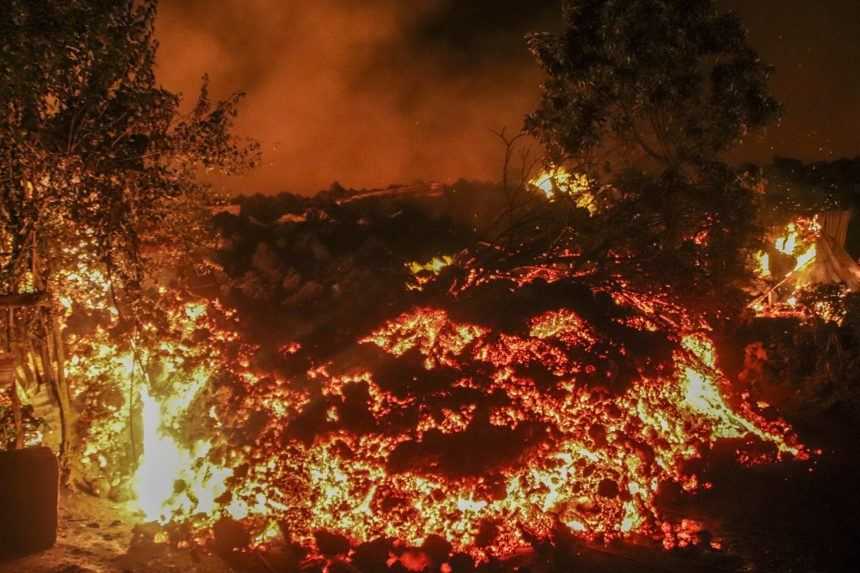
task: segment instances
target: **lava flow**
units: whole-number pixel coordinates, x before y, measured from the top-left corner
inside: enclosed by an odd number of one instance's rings
[[[536,314],[516,332],[498,332],[486,326],[455,321],[444,308],[418,307],[384,324],[361,340],[350,357],[317,365],[293,378],[251,368],[252,348],[239,344],[227,312],[217,303],[188,302],[175,297],[169,315],[176,342],[128,351],[107,340],[103,330],[91,336],[91,357],[101,355],[110,371],[96,373],[91,364],[86,375],[114,379],[119,397],[112,415],[92,429],[84,462],[111,467],[112,436],[135,430],[126,426],[129,408],[139,412],[142,451],[132,473],[137,503],[149,520],[182,525],[202,540],[216,521],[226,517],[242,522],[258,545],[282,535],[313,549],[320,531],[341,535],[354,545],[385,537],[413,547],[436,535],[477,559],[507,556],[529,547],[530,539],[547,537],[560,527],[594,542],[645,534],[675,545],[679,524],[667,523],[654,502],[662,483],[675,482],[690,492],[703,485],[683,468],[721,438],[749,438],[763,443],[776,457],[808,455],[784,422],[765,419],[745,396],[737,396],[715,365],[714,348],[705,330],[679,332],[671,368],[660,375],[642,373],[623,391],[609,391],[593,380],[601,374],[577,357],[600,354],[601,332],[574,311],[563,308]],[[617,300],[636,307],[639,320],[624,320],[624,327],[650,331],[662,310],[659,302],[630,295]],[[281,349],[286,362],[304,353],[299,344]]]
[[[102,473],[114,488],[129,481],[135,501],[147,520],[184,528],[195,541],[207,539],[215,522],[227,518],[241,522],[256,545],[284,536],[313,550],[321,531],[342,536],[354,545],[386,537],[415,548],[433,535],[447,539],[455,549],[478,559],[508,556],[528,548],[532,539],[548,537],[560,527],[593,542],[646,534],[672,547],[690,527],[667,522],[654,501],[663,483],[674,482],[690,492],[702,486],[697,475],[685,473],[685,466],[721,438],[747,438],[762,443],[772,458],[808,456],[784,422],[764,419],[748,396],[738,395],[716,366],[715,351],[704,326],[659,296],[634,293],[621,283],[608,290],[620,312],[611,326],[634,336],[649,336],[668,320],[677,332],[667,366],[640,369],[624,387],[608,389],[629,349],[612,341],[605,329],[568,308],[540,311],[510,332],[456,319],[443,307],[416,307],[369,332],[338,360],[318,362],[295,342],[280,349],[283,363],[309,358],[312,366],[302,375],[253,366],[257,349],[241,342],[234,313],[220,304],[161,289],[152,305],[160,310],[138,325],[138,336],[124,340],[112,331],[123,324],[107,303],[106,280],[97,273],[77,273],[68,283],[106,291],[103,297],[90,297],[93,312],[105,315],[100,326],[70,337],[75,353],[69,365],[71,378],[101,383],[99,394],[77,385],[77,395],[87,403],[82,465],[86,474]],[[525,276],[477,278],[475,285],[505,279],[517,288],[564,274],[557,268],[524,270]],[[408,267],[420,288],[430,284],[454,259],[442,257]]]

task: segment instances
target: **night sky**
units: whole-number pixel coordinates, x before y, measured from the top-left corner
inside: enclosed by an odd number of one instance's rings
[[[240,89],[248,93],[239,123],[240,133],[257,137],[264,146],[265,165],[251,176],[225,183],[232,192],[315,192],[337,180],[348,186],[380,186],[419,179],[449,181],[460,177],[489,179],[498,177],[501,148],[489,130],[520,128],[524,114],[536,104],[540,74],[525,48],[522,36],[529,31],[551,30],[559,24],[559,0],[281,0],[162,0],[158,25],[161,81],[168,87],[193,95],[202,73],[209,72],[216,95]],[[750,30],[751,41],[764,60],[776,67],[772,89],[786,107],[783,122],[747,144],[737,158],[766,161],[775,154],[813,160],[860,156],[860,0],[720,0],[720,4],[739,13]]]

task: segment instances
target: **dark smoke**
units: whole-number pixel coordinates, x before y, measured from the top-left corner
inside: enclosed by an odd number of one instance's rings
[[[495,179],[501,167],[502,148],[489,129],[520,129],[524,116],[535,104],[541,76],[522,39],[527,32],[547,28],[558,11],[558,0],[521,1],[513,0],[432,0],[417,2],[394,0],[314,0],[296,1],[254,0],[162,0],[159,24],[161,81],[168,87],[193,96],[203,71],[210,73],[215,93],[222,95],[238,88],[248,93],[240,121],[241,132],[258,138],[264,144],[266,165],[247,180],[230,182],[229,187],[238,192],[316,191],[336,180],[353,187],[377,186],[420,179],[445,181],[463,177]]]

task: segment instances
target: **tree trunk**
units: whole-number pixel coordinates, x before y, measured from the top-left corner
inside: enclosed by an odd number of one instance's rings
[[[15,433],[15,449],[21,450],[24,446],[24,437],[22,413],[21,405],[17,390],[17,384],[13,377],[11,384],[11,398],[14,417]]]
[[[75,411],[71,396],[71,392],[65,372],[65,350],[59,321],[55,312],[49,310],[49,315],[51,335],[54,350],[53,355],[55,363],[58,390],[63,399],[63,407],[65,411],[64,428],[65,435],[63,452],[68,458],[62,460],[64,471],[71,482],[78,476],[79,460],[76,454],[79,447],[76,429],[77,415]]]
[[[64,356],[62,346],[57,344],[59,338],[56,319],[51,316],[50,311],[46,311],[42,316],[42,338],[39,342],[44,376],[51,385],[58,403],[61,421],[61,434],[60,459],[61,472],[66,480],[72,479],[74,460],[73,452],[76,446],[76,441],[74,429],[74,413],[64,370]]]

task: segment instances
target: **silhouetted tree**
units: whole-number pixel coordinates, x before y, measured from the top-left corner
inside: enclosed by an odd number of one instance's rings
[[[181,97],[157,85],[154,68],[157,45],[153,35],[157,0],[11,0],[0,5],[0,277],[0,293],[42,292],[46,302],[41,307],[17,312],[22,352],[35,354],[41,371],[35,375],[52,383],[64,414],[64,454],[71,448],[72,415],[63,370],[64,353],[58,305],[61,296],[78,302],[107,288],[86,282],[103,276],[115,303],[132,310],[149,271],[164,267],[163,252],[155,259],[149,246],[193,244],[199,237],[207,187],[198,176],[213,169],[229,173],[252,165],[258,152],[254,143],[237,141],[230,132],[240,95],[216,103],[209,99],[205,79],[199,98],[188,114],[180,112]]]
[[[532,50],[548,75],[538,109],[527,117],[526,129],[545,145],[552,165],[563,165],[586,176],[594,207],[586,212],[581,201],[559,194],[554,207],[521,228],[517,249],[506,251],[501,265],[513,266],[535,258],[569,265],[578,279],[601,283],[609,279],[646,291],[667,292],[696,308],[715,315],[730,306],[739,309],[743,298],[738,288],[745,277],[747,256],[758,240],[756,177],[742,175],[723,161],[723,155],[747,135],[777,117],[780,107],[767,91],[768,69],[749,45],[741,21],[734,15],[720,13],[712,0],[566,0],[563,7],[565,28],[558,34],[534,34],[529,39]]]
[[[768,92],[769,69],[750,46],[739,17],[718,12],[713,0],[567,0],[564,4],[565,30],[560,34],[536,34],[529,38],[532,50],[549,76],[538,109],[528,117],[528,127],[558,159],[600,159],[599,152],[612,152],[613,158],[624,157],[623,168],[632,162],[622,152],[633,150],[665,170],[712,162],[754,130],[762,128],[777,117],[780,107]]]

